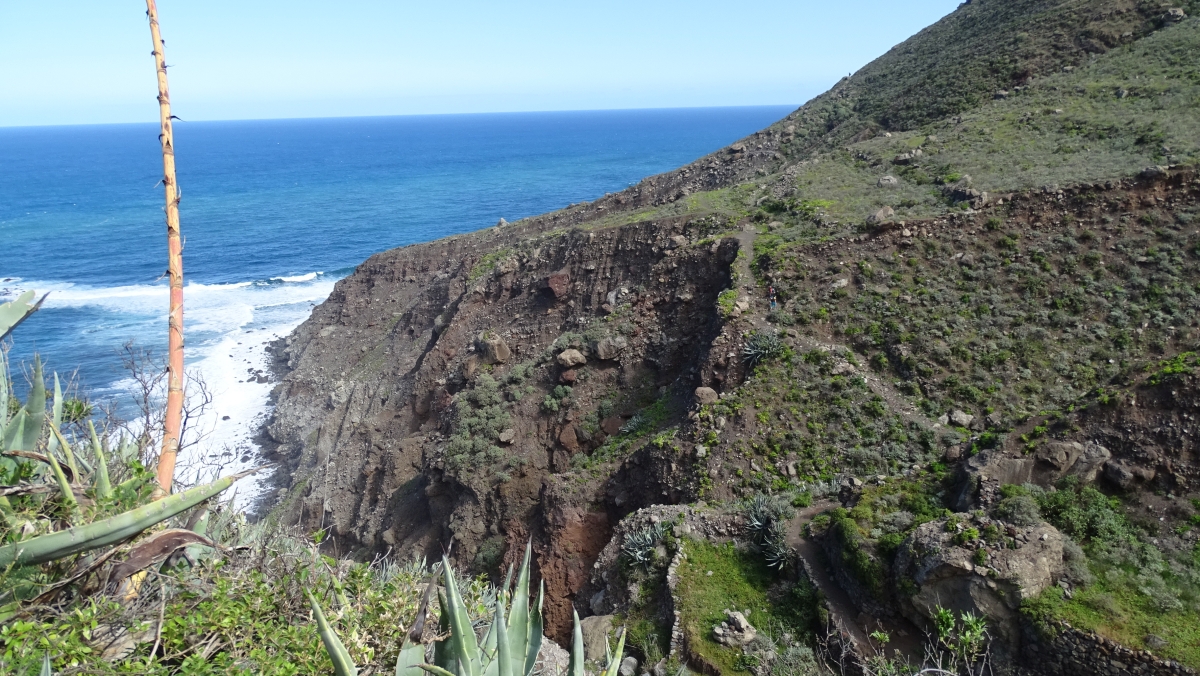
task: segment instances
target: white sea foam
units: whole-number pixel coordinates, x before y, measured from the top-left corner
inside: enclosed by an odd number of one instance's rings
[[[181,481],[192,483],[210,478],[213,473],[224,475],[260,464],[259,449],[253,439],[269,412],[268,396],[274,383],[259,382],[259,375],[266,375],[269,363],[265,346],[288,333],[310,315],[312,308],[328,296],[337,280],[318,271],[307,274],[257,281],[222,284],[189,284],[184,288],[187,370],[202,376],[214,401],[203,417],[192,425],[203,439],[180,456]],[[132,332],[138,335],[137,343],[148,346],[164,343],[168,295],[166,284],[96,287],[56,282],[9,280],[4,285],[9,295],[30,288],[49,293],[45,308],[96,308],[119,318],[117,329],[95,328],[101,340],[109,331],[114,349]],[[261,478],[238,482],[237,505],[248,506],[261,492]],[[133,392],[136,384],[130,379],[113,384],[114,394]]]
[[[295,276],[290,276],[272,277],[270,281],[293,282],[305,282],[314,280],[320,275],[325,274],[321,271],[317,271]]]

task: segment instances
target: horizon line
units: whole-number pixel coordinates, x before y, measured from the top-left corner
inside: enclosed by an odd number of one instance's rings
[[[799,108],[802,104],[781,103],[777,104],[725,105],[701,106],[665,106],[637,108],[571,108],[546,110],[464,112],[426,113],[403,113],[376,115],[287,116],[277,117],[219,118],[190,120],[177,118],[178,122],[212,123],[284,121],[346,120],[357,119],[376,119],[406,117],[452,117],[565,113],[616,112],[729,109],[740,108]],[[55,124],[32,124],[0,125],[0,130],[19,129],[41,129],[73,127],[125,126],[140,125],[159,125],[157,119],[148,121],[77,123]]]

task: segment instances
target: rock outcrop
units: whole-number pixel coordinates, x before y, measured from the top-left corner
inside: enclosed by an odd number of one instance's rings
[[[917,590],[910,596],[902,596],[901,609],[907,617],[919,626],[927,626],[938,607],[985,616],[996,636],[1014,650],[1020,646],[1019,604],[1059,581],[1063,574],[1063,536],[1052,525],[1042,524],[1006,531],[1005,539],[1011,538],[1013,548],[979,539],[977,524],[959,524],[948,528],[946,519],[920,525],[898,551],[894,568],[898,579],[911,581]],[[976,528],[973,536],[968,528]]]

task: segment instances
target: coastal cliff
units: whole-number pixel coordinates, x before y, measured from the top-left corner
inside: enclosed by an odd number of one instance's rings
[[[435,556],[449,548],[458,562],[497,576],[531,538],[537,567],[547,586],[547,632],[562,637],[574,608],[589,612],[593,567],[623,518],[652,505],[721,501],[845,482],[841,502],[850,512],[886,583],[862,585],[857,604],[877,615],[924,617],[904,571],[886,569],[902,538],[919,543],[920,510],[863,487],[895,485],[939,502],[924,521],[997,508],[1004,485],[1051,484],[1035,467],[1075,464],[1089,442],[1109,454],[1085,480],[1131,496],[1129,519],[1160,514],[1169,527],[1191,516],[1154,495],[1192,496],[1200,486],[1190,433],[1161,444],[1163,423],[1192,429],[1194,404],[1138,394],[1163,362],[1186,358],[1197,342],[1197,162],[1200,156],[1195,60],[1200,26],[1191,9],[1112,0],[1074,2],[969,2],[774,125],[678,170],[585,204],[473,233],[379,253],[360,265],[296,331],[274,348],[280,379],[265,440],[280,467],[265,511],[281,521],[329,531],[326,548],[343,555]],[[1000,603],[1009,650],[1019,654],[1018,612]],[[1042,585],[1083,585],[1065,573],[1062,546]],[[1069,463],[1047,450],[1053,443],[1078,443]],[[984,559],[991,544],[977,544],[962,559]],[[1181,552],[1195,540],[1185,529],[1175,536]],[[854,538],[822,543],[834,556]]]

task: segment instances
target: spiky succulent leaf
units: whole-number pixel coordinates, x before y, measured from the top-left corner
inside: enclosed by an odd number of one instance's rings
[[[581,626],[577,611],[573,611],[573,637],[568,669],[567,676],[585,676],[585,672],[584,668],[585,658],[583,638]]]
[[[53,452],[47,454],[48,460],[62,496],[63,502],[72,513],[77,506],[77,503],[70,485],[65,476]],[[66,448],[66,443],[57,428],[51,427],[52,434],[50,438],[57,438]],[[78,475],[73,473],[73,477]]]
[[[444,638],[436,641],[434,645],[434,663],[444,670],[453,672],[457,670],[459,661],[455,642],[451,634],[449,602],[445,592],[440,590],[438,594],[440,610],[438,634]]]
[[[622,629],[615,652],[609,656],[609,661],[603,676],[618,676],[620,666],[622,659],[624,646],[627,633],[624,629]]]
[[[42,665],[40,671],[40,676],[53,676],[52,667],[51,661],[48,652],[44,653],[44,657]]]
[[[519,676],[524,674],[527,649],[530,637],[529,630],[529,589],[530,575],[529,570],[531,558],[531,539],[527,544],[522,564],[518,573],[516,587],[512,598],[511,607],[508,617],[508,633],[511,643],[510,657],[511,661],[511,671]]]
[[[135,535],[152,526],[187,510],[227,489],[235,481],[257,470],[250,470],[169,496],[115,516],[95,522],[35,537],[27,540],[0,546],[0,569],[13,565],[31,565],[59,559],[77,553],[117,543]]]
[[[425,656],[425,652],[424,645],[420,643],[411,643],[406,641],[399,653],[396,664],[395,672],[395,676],[422,676],[423,670],[421,666],[424,662]]]
[[[305,593],[311,605],[317,623],[320,636],[333,664],[336,676],[357,676],[357,669],[348,652],[326,619],[319,604],[309,589],[305,589]]]
[[[543,640],[544,626],[542,612],[544,597],[544,581],[539,586],[539,593],[535,607],[530,611],[529,632],[529,638],[526,649],[524,667],[522,673],[527,676],[533,673]]]
[[[39,357],[35,355],[31,388],[24,407],[27,417],[18,450],[33,451],[36,446],[46,418],[46,393],[42,365]]]
[[[31,302],[36,294],[32,289],[18,296],[15,300],[0,305],[0,340],[7,336],[15,327],[40,307],[46,296],[34,303]]]
[[[91,443],[96,463],[93,485],[97,496],[101,498],[107,498],[111,496],[112,490],[105,457],[105,453],[100,442],[93,423],[89,420],[88,425]],[[202,534],[202,531],[195,531]]]
[[[510,637],[507,630],[503,604],[498,601],[494,620],[497,648],[496,660],[498,676],[514,676],[513,667],[513,650],[510,644]]]
[[[443,560],[444,577],[447,597],[450,627],[461,670],[458,676],[481,676],[482,672],[479,646],[453,573],[449,560],[444,555]]]

